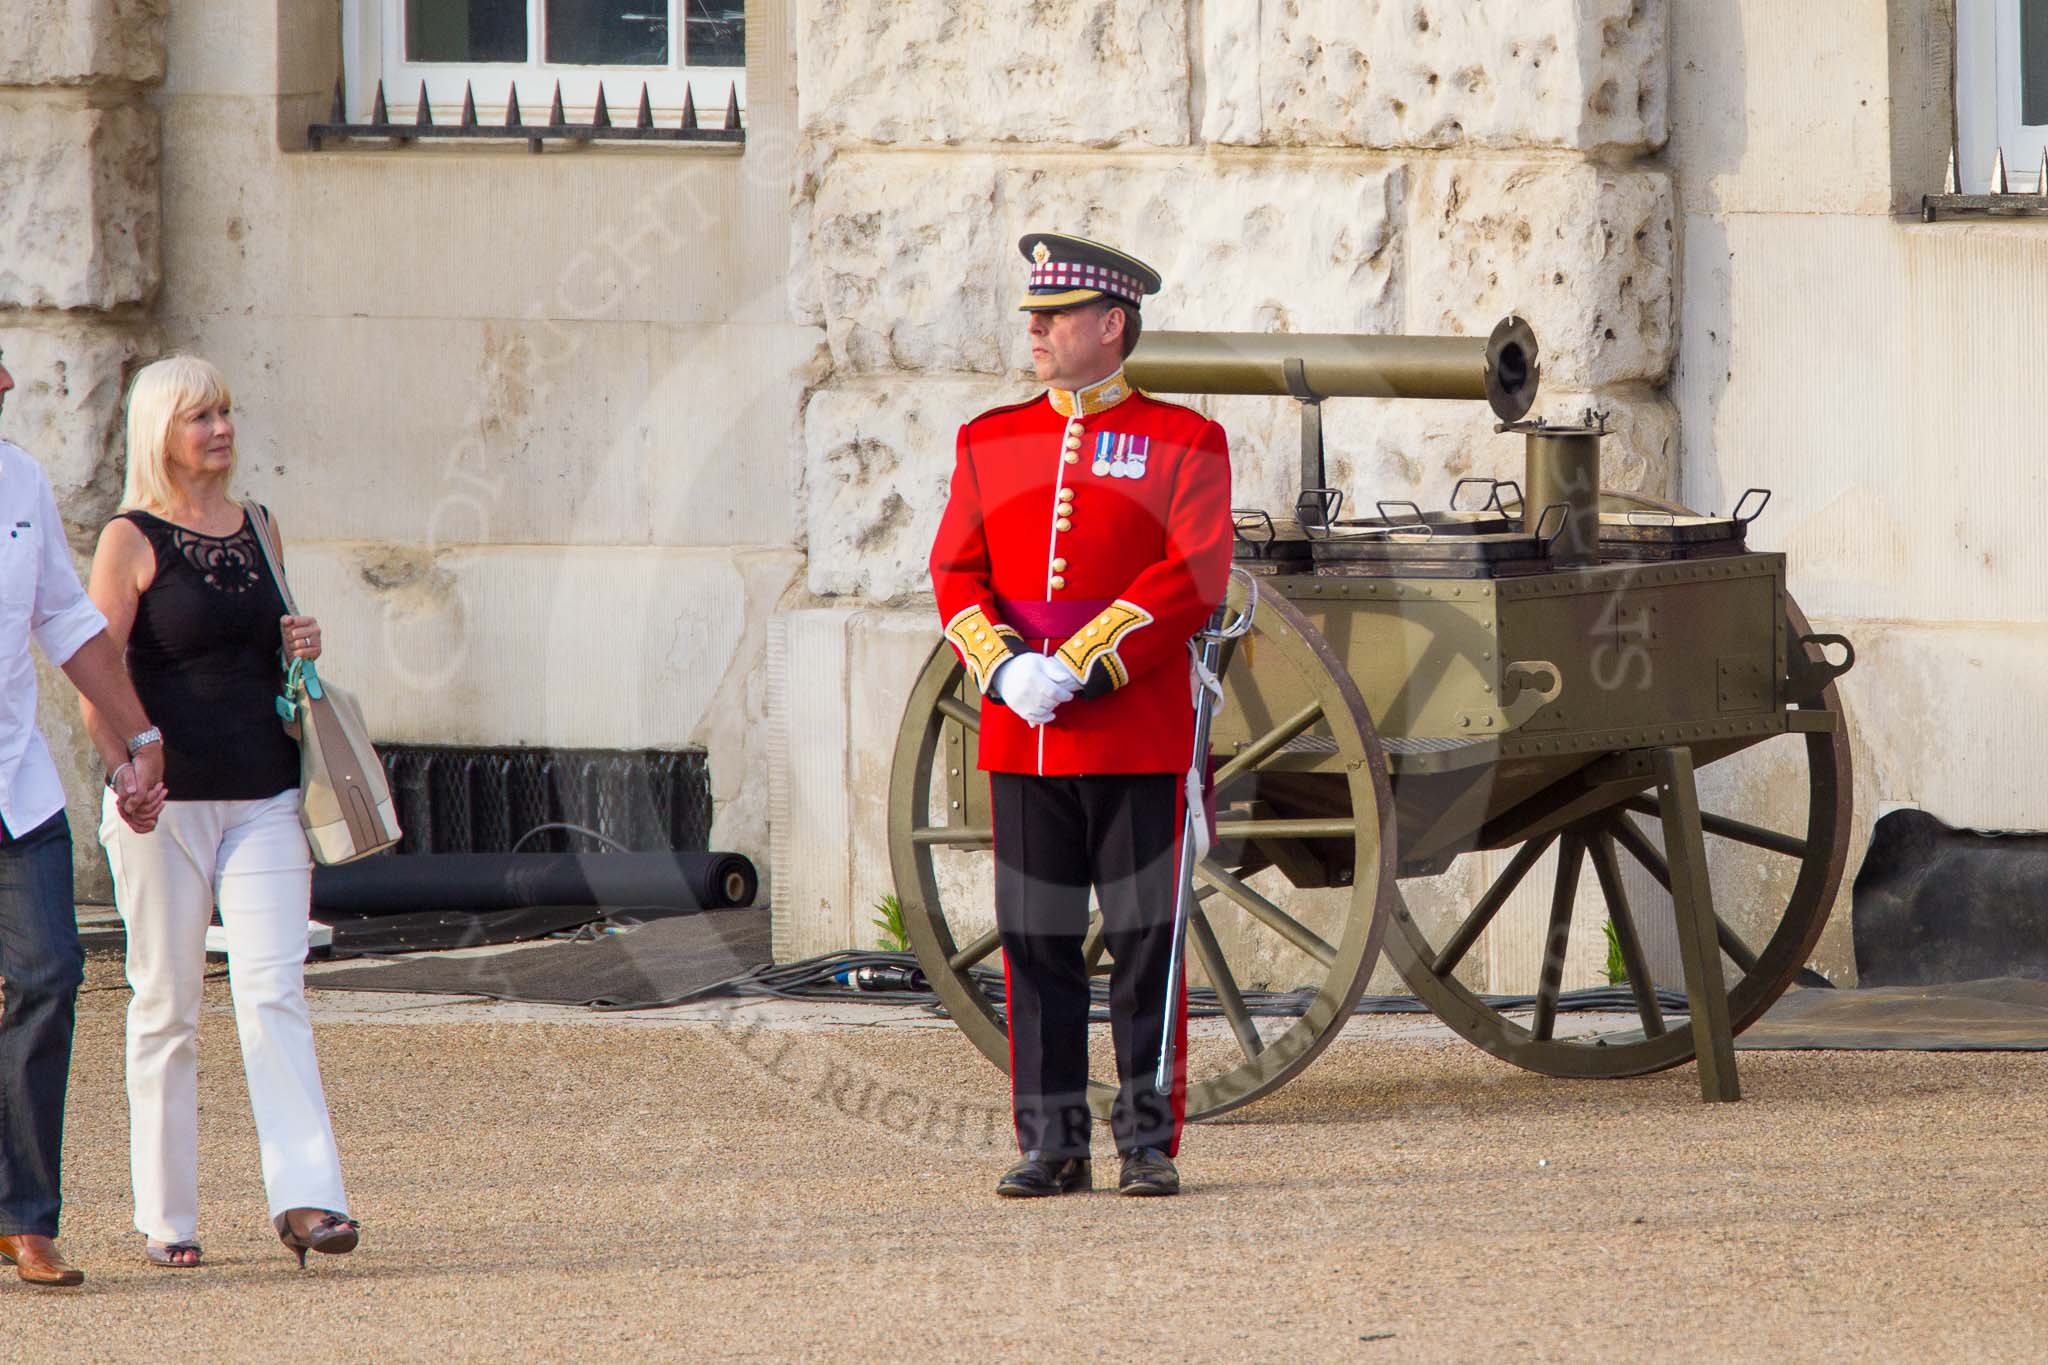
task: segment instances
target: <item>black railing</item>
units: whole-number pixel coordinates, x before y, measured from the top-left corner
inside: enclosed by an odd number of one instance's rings
[[[580,825],[631,851],[707,851],[713,816],[706,755],[703,751],[486,748],[386,743],[378,746],[404,832],[398,853],[457,853],[522,851],[605,852],[606,843],[556,828],[526,837],[541,826]]]
[[[637,111],[631,123],[614,123],[602,83],[589,122],[568,123],[558,81],[545,123],[528,123],[523,118],[515,84],[509,91],[503,123],[483,123],[478,117],[473,85],[466,82],[461,115],[455,124],[435,124],[425,83],[421,84],[413,121],[404,124],[391,120],[382,80],[378,83],[368,122],[347,122],[343,84],[337,80],[329,122],[308,126],[308,146],[315,151],[331,140],[374,139],[403,144],[430,139],[523,140],[537,154],[548,140],[575,142],[624,141],[725,144],[744,145],[745,136],[735,82],[730,85],[722,123],[714,128],[700,122],[692,93],[687,87],[679,119],[673,125],[656,125],[648,85],[642,83]]]

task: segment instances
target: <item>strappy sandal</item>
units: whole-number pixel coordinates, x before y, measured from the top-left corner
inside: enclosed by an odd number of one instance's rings
[[[145,1239],[145,1256],[148,1263],[159,1267],[179,1269],[197,1269],[203,1262],[203,1248],[196,1242],[184,1241],[165,1244]],[[179,1259],[180,1255],[189,1253],[190,1259]]]
[[[290,1213],[297,1210],[289,1210],[273,1218],[273,1226],[285,1247],[296,1255],[300,1268],[304,1268],[308,1251],[332,1255],[348,1254],[359,1244],[360,1223],[342,1214],[326,1210],[312,1210],[323,1214],[322,1218],[302,1237],[292,1231]]]

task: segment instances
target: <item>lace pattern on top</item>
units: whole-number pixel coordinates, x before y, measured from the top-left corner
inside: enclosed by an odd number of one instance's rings
[[[173,544],[188,564],[208,586],[223,592],[241,594],[263,583],[261,551],[246,517],[242,529],[227,537],[206,536],[166,521]]]

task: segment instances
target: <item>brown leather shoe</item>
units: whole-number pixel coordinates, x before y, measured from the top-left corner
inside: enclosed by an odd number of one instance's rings
[[[34,1285],[54,1287],[72,1287],[82,1284],[85,1278],[83,1271],[70,1265],[56,1248],[53,1239],[45,1236],[24,1234],[12,1236],[0,1236],[0,1260],[15,1265],[20,1279]]]

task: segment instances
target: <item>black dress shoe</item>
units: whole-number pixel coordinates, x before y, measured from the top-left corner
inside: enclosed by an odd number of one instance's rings
[[[1152,1197],[1177,1195],[1180,1191],[1180,1180],[1175,1165],[1162,1149],[1144,1146],[1124,1155],[1119,1182],[1119,1193],[1128,1196]]]
[[[997,1193],[1003,1197],[1018,1198],[1044,1197],[1077,1192],[1089,1192],[1092,1188],[1092,1168],[1088,1158],[1062,1158],[1039,1152],[1031,1152],[1021,1161],[1004,1173],[997,1184]]]

